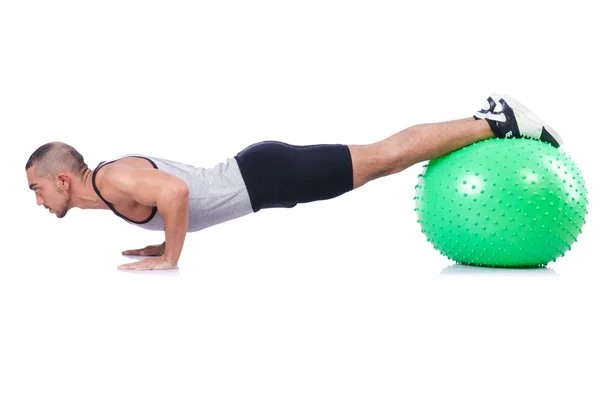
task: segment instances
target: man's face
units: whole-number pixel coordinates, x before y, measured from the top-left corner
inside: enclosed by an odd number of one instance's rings
[[[40,177],[35,174],[35,164],[27,170],[27,177],[29,186],[35,193],[37,205],[42,205],[52,213],[53,213],[59,218],[63,218],[69,210],[70,199],[68,189],[68,183],[61,179],[61,175],[57,176],[55,180]]]

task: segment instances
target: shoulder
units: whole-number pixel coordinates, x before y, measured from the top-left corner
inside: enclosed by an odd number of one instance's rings
[[[124,159],[117,162],[111,163],[104,166],[99,170],[96,179],[96,185],[108,201],[122,201],[134,199],[143,199],[147,196],[156,196],[162,191],[168,189],[176,191],[187,191],[187,186],[184,181],[164,171],[155,168],[151,166],[146,166],[135,163],[135,158],[133,162]]]
[[[123,189],[120,188],[124,180],[130,179],[131,175],[132,167],[122,163],[121,161],[113,160],[107,162],[98,169],[95,176],[95,184],[97,188],[107,200],[114,203],[124,199],[123,195],[118,193]]]

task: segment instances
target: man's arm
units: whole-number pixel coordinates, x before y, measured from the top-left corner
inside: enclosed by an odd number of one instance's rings
[[[165,251],[162,257],[173,265],[177,265],[184,243],[188,227],[188,207],[189,189],[186,183],[180,179],[163,171],[155,169],[139,169],[124,167],[107,169],[102,179],[102,187],[109,201],[119,201],[132,200],[146,206],[156,206],[165,224]]]

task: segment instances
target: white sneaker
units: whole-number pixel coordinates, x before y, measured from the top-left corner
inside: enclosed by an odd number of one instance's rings
[[[520,103],[509,96],[493,93],[487,100],[484,106],[474,114],[474,119],[486,119],[492,130],[495,135],[500,138],[524,138],[537,139],[549,143],[555,147],[560,147],[563,142],[558,133],[540,118]]]

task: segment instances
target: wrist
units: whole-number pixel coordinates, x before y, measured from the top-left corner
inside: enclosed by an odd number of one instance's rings
[[[164,261],[170,263],[173,267],[177,266],[177,260],[176,260],[165,255],[162,255],[161,258]]]

